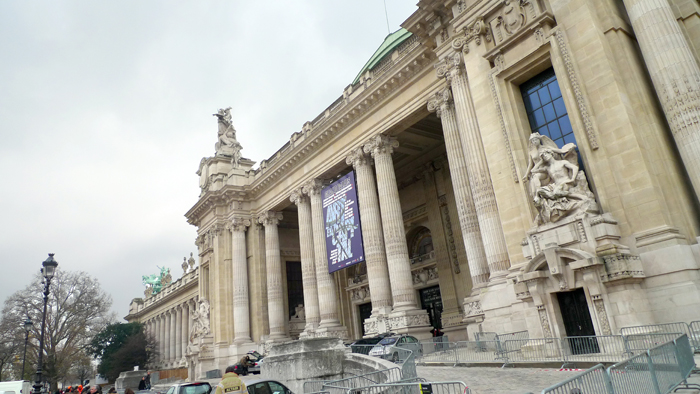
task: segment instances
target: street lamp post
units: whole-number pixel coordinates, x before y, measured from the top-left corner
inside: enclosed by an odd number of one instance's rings
[[[33,394],[37,394],[41,393],[43,385],[42,384],[42,364],[46,315],[48,298],[50,287],[50,283],[55,273],[58,263],[53,259],[54,254],[49,252],[49,256],[42,264],[43,268],[42,273],[45,279],[44,283],[45,285],[43,295],[44,293],[44,298],[42,320],[39,351],[36,378],[33,388]]]
[[[24,376],[26,359],[26,353],[29,335],[29,333],[32,327],[33,327],[33,323],[29,315],[23,325],[26,333],[24,351],[23,362],[21,380],[24,380]]]

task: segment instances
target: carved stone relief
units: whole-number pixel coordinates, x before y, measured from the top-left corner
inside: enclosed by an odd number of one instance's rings
[[[542,327],[543,332],[543,336],[546,338],[553,338],[553,335],[551,330],[547,313],[546,309],[544,305],[538,305],[537,307],[541,325]]]
[[[612,335],[612,330],[611,330],[603,300],[601,295],[592,296],[593,301],[596,312],[598,316],[598,319],[601,329],[603,335]]]

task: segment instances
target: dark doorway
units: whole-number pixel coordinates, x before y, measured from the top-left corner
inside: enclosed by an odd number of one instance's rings
[[[362,337],[364,337],[365,333],[364,321],[370,317],[371,315],[372,307],[371,303],[372,302],[358,305],[360,318],[361,326]]]
[[[596,338],[587,336],[595,336],[595,333],[584,290],[580,288],[573,291],[557,293],[562,318],[568,339],[568,344],[572,354],[578,354],[599,353],[599,348]],[[572,337],[585,337],[583,338],[570,338]]]
[[[420,290],[421,307],[426,310],[429,316],[430,323],[433,328],[438,330],[442,328],[441,321],[441,315],[443,308],[439,286],[432,287]]]
[[[289,318],[293,317],[296,313],[296,307],[304,304],[303,289],[303,283],[301,267],[301,262],[289,261],[286,264],[287,285],[288,297]]]

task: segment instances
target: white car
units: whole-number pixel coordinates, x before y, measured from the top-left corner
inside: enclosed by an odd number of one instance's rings
[[[369,351],[369,355],[372,356],[379,357],[396,362],[402,361],[409,357],[411,351],[416,358],[422,355],[422,350],[421,345],[417,338],[409,335],[395,335],[385,337]]]

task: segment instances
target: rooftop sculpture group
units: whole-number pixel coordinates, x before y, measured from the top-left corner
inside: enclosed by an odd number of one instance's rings
[[[157,274],[146,275],[142,276],[142,281],[146,288],[144,293],[147,298],[151,296],[159,293],[163,288],[172,282],[172,277],[170,273],[170,269],[163,267],[158,267],[161,272]]]
[[[234,168],[238,168],[240,160],[242,156],[241,153],[242,147],[236,138],[236,131],[232,124],[231,107],[228,107],[224,109],[219,109],[217,113],[212,115],[218,117],[218,139],[215,145],[216,155],[221,156],[231,157],[231,162]]]

